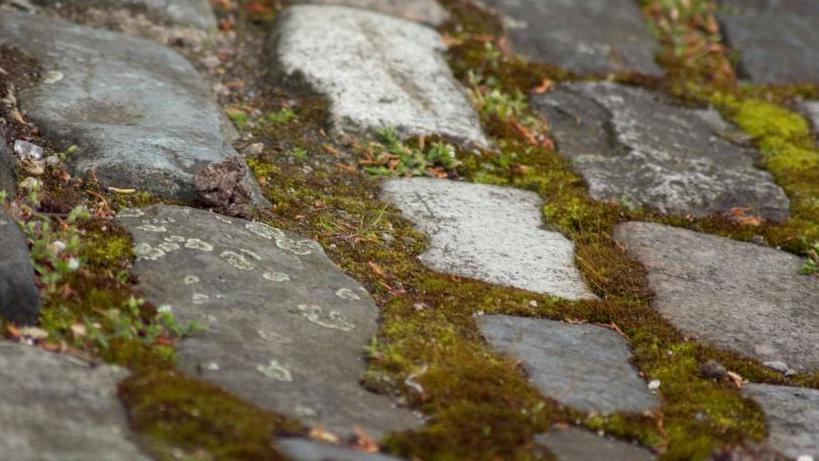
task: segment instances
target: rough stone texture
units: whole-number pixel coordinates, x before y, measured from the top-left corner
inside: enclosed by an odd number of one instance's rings
[[[816,138],[819,139],[819,101],[809,101],[802,104],[804,109],[804,111],[807,116],[812,124]]]
[[[197,321],[208,330],[184,341],[178,347],[180,366],[185,370],[217,384],[260,406],[299,418],[309,424],[321,424],[333,432],[350,436],[356,424],[374,437],[395,430],[410,428],[419,422],[409,411],[393,408],[389,398],[368,393],[358,383],[365,369],[363,349],[376,332],[377,307],[362,287],[335,267],[316,242],[262,224],[183,207],[154,206],[121,212],[118,219],[134,236],[137,259],[134,269],[146,298],[158,305],[171,304],[182,322]]]
[[[16,223],[7,215],[4,205],[0,201],[0,316],[17,324],[32,324],[36,323],[40,305],[39,293],[34,278],[34,271],[26,242]]]
[[[464,91],[454,79],[441,54],[446,48],[439,34],[430,28],[408,21],[354,8],[331,6],[302,5],[290,8],[282,14],[270,41],[270,54],[274,57],[278,71],[297,83],[306,83],[316,91],[328,96],[331,102],[331,115],[335,128],[341,131],[373,131],[393,127],[403,136],[438,134],[461,141],[482,145],[487,144],[476,115]]]
[[[658,401],[648,390],[646,384],[628,362],[631,356],[627,341],[615,332],[605,328],[587,324],[575,325],[543,319],[492,315],[476,317],[479,329],[493,347],[520,360],[535,385],[544,395],[576,409],[588,412],[610,413],[618,411],[640,412],[651,409],[658,405]]]
[[[91,460],[96,461],[149,461],[132,440],[124,409],[117,398],[117,382],[128,375],[124,369],[106,365],[94,367],[75,359],[16,343],[1,342],[0,347],[0,380],[3,390],[0,394],[0,425],[2,432],[0,439],[0,451],[6,459],[41,461]]]
[[[552,64],[580,74],[602,74],[626,72],[637,72],[653,75],[662,75],[662,69],[655,63],[654,56],[659,50],[659,45],[646,26],[646,20],[635,1],[628,0],[482,0],[485,4],[498,10],[504,15],[506,29],[515,51],[535,60]]]
[[[383,196],[398,206],[406,217],[414,222],[431,240],[429,249],[420,256],[423,263],[435,270],[571,299],[594,298],[574,264],[574,246],[568,239],[559,233],[541,229],[541,201],[536,194],[518,189],[425,178],[390,180],[383,185]]]
[[[740,52],[739,75],[745,77],[756,83],[819,83],[819,27],[819,10],[814,0],[718,0],[721,5],[717,15],[725,39],[730,46]]]
[[[769,433],[769,442],[772,447],[795,459],[807,455],[819,460],[819,390],[759,384],[751,384],[743,387],[743,392],[758,402],[765,412]]]
[[[819,279],[798,274],[803,261],[797,256],[760,245],[738,242],[729,239],[651,223],[630,222],[617,227],[614,237],[647,267],[650,286],[657,293],[653,306],[684,332],[692,333],[704,341],[754,357],[764,362],[780,361],[799,372],[819,369],[819,285]]]
[[[345,448],[314,441],[301,439],[281,439],[277,441],[277,446],[282,452],[295,461],[402,461],[398,458],[378,453],[368,453]]]
[[[601,200],[618,200],[631,207],[645,206],[666,213],[704,215],[726,211],[735,207],[747,207],[754,213],[773,220],[782,220],[788,216],[789,200],[768,172],[755,168],[752,152],[729,142],[717,135],[729,127],[714,111],[686,109],[672,105],[659,96],[645,90],[607,82],[601,83],[588,82],[561,85],[553,91],[534,98],[534,105],[549,121],[560,152],[570,158],[589,184],[591,196]]]
[[[208,0],[34,0],[34,3],[45,6],[51,6],[57,4],[68,4],[80,7],[95,7],[126,8],[145,13],[153,19],[170,24],[216,30],[217,25],[214,13]]]
[[[249,217],[252,211],[252,192],[244,181],[248,173],[248,169],[241,157],[234,155],[221,162],[215,162],[208,165],[197,173],[194,179],[195,186],[200,197],[208,206],[213,207],[214,211],[230,216],[243,217]]]
[[[442,25],[445,21],[449,19],[449,13],[435,0],[300,0],[305,3],[348,6],[371,10],[394,16],[400,17],[411,21],[424,23],[436,27]]]
[[[549,449],[556,457],[558,461],[652,461],[656,458],[650,451],[635,445],[605,437],[601,437],[588,431],[572,427],[561,429],[554,429],[547,433],[535,436],[535,442]]]
[[[38,59],[48,72],[59,72],[62,78],[52,83],[42,82],[34,88],[21,91],[18,97],[22,107],[48,137],[65,147],[74,144],[80,148],[72,157],[72,170],[78,174],[88,174],[93,170],[101,181],[114,187],[139,189],[182,200],[196,199],[192,175],[208,163],[224,159],[236,153],[222,134],[221,110],[211,98],[207,85],[188,61],[174,51],[150,41],[76,25],[56,19],[4,12],[0,16],[0,42],[9,42]],[[267,206],[252,177],[246,177],[255,192],[256,205]]]
[[[5,191],[12,196],[15,192],[17,183],[14,168],[14,159],[13,154],[6,144],[2,137],[2,132],[0,132],[0,191]]]

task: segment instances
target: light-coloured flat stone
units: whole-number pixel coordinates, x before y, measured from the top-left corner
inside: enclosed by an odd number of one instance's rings
[[[141,452],[134,442],[128,426],[125,411],[117,396],[117,383],[127,376],[127,370],[107,365],[93,367],[76,359],[16,343],[0,342],[0,382],[2,386],[0,397],[0,457],[11,460],[44,461],[148,461],[148,457]]]
[[[819,459],[819,390],[760,384],[743,385],[743,393],[757,401],[766,413],[766,418],[769,434],[769,442],[772,447],[795,459],[802,459],[801,456],[811,456],[815,459]]]
[[[576,325],[543,319],[494,315],[476,316],[477,323],[482,333],[493,347],[520,360],[534,384],[543,395],[578,410],[608,414],[619,411],[642,412],[656,407],[659,403],[629,362],[631,355],[627,341],[615,332],[605,328],[587,324]]]
[[[390,180],[383,185],[383,197],[398,206],[404,215],[430,237],[430,246],[420,257],[423,263],[434,270],[571,299],[594,298],[574,264],[574,245],[562,234],[542,229],[541,200],[536,194],[518,189],[425,178]]]
[[[196,321],[208,329],[180,343],[177,348],[181,369],[214,383],[255,404],[299,419],[308,424],[318,424],[345,437],[353,434],[355,425],[376,437],[392,431],[409,429],[420,422],[409,410],[395,408],[389,398],[369,393],[358,384],[365,370],[364,349],[377,330],[378,308],[364,289],[355,281],[338,270],[316,242],[261,224],[185,207],[153,206],[121,212],[117,219],[134,235],[137,258],[133,271],[139,278],[139,287],[148,300],[158,305],[171,304],[181,322]]]
[[[440,26],[449,19],[449,13],[435,0],[301,0],[302,3],[306,3],[349,6],[380,12],[386,14],[403,18],[411,21],[424,23],[436,27]]]
[[[476,115],[464,91],[454,79],[441,53],[446,49],[440,35],[432,29],[409,21],[355,8],[332,6],[303,5],[290,8],[282,13],[270,41],[269,51],[279,71],[298,83],[305,81],[316,91],[327,96],[331,102],[331,117],[335,128],[341,131],[370,132],[392,127],[402,136],[439,135],[482,146],[487,144]]]
[[[662,75],[662,71],[655,61],[654,56],[660,49],[658,42],[648,29],[645,18],[635,1],[628,0],[481,0],[486,4],[496,9],[503,15],[505,28],[515,51],[535,60],[555,65],[580,74],[603,74],[627,72],[637,72],[653,75]]]
[[[277,440],[277,447],[291,459],[297,461],[402,461],[398,458],[378,453],[369,453],[309,440],[291,438]]]
[[[69,4],[76,7],[94,7],[127,8],[137,12],[143,12],[155,20],[166,23],[212,30],[216,29],[216,18],[208,0],[33,0],[37,4],[47,6],[58,4]]]
[[[799,372],[819,370],[819,290],[819,278],[798,274],[803,261],[797,256],[770,248],[658,224],[631,222],[616,227],[615,238],[647,268],[650,286],[656,294],[653,306],[680,329],[706,342],[756,358],[764,362],[782,362],[789,368]]]
[[[217,104],[213,101],[207,84],[188,61],[176,52],[153,42],[112,32],[80,26],[53,18],[6,12],[0,15],[0,42],[7,42],[38,59],[45,69],[46,78],[34,87],[19,92],[18,97],[21,106],[46,137],[63,149],[75,144],[79,149],[68,157],[68,162],[73,174],[87,176],[93,171],[103,185],[152,192],[164,197],[192,201],[197,199],[193,176],[208,163],[221,161],[236,153],[222,132],[224,119]],[[254,192],[255,205],[269,206],[249,173],[245,180]]]
[[[551,92],[533,97],[533,104],[549,122],[560,153],[570,158],[588,183],[591,196],[599,200],[616,200],[631,208],[648,207],[664,213],[703,215],[725,212],[736,207],[750,208],[749,213],[778,221],[789,217],[789,201],[785,193],[774,181],[771,174],[755,167],[753,153],[720,137],[719,133],[730,127],[715,111],[686,109],[672,104],[661,96],[642,89],[608,82],[586,82],[560,85]]]
[[[560,429],[556,428],[545,434],[538,435],[534,438],[536,443],[545,447],[556,456],[557,461],[652,461],[656,459],[652,453],[644,448],[631,444],[613,439],[599,436],[588,431],[573,427]]]
[[[806,101],[803,105],[804,110],[810,121],[814,130],[815,136],[819,141],[819,101]]]

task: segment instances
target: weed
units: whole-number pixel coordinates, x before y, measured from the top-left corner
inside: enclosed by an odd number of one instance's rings
[[[378,141],[370,143],[364,156],[359,162],[367,173],[375,176],[396,177],[428,176],[445,177],[456,169],[460,164],[456,157],[455,149],[453,145],[440,141],[434,141],[426,148],[425,141],[421,139],[418,147],[413,147],[402,142],[393,128],[381,130],[378,134]]]

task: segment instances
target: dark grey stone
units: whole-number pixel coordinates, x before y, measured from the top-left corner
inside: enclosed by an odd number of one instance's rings
[[[633,0],[482,0],[485,4],[498,10],[504,15],[506,30],[515,51],[535,60],[552,64],[580,74],[602,74],[628,72],[638,72],[651,75],[661,75],[662,71],[653,59],[660,46],[648,29],[644,15]]]
[[[35,461],[149,461],[137,447],[130,432],[124,409],[117,396],[117,383],[129,374],[122,368],[105,365],[95,367],[69,356],[56,354],[17,343],[0,342],[0,380],[2,387],[0,394],[0,455],[4,459]]]
[[[9,42],[39,60],[52,77],[18,94],[21,106],[47,137],[64,147],[74,144],[80,148],[68,160],[75,174],[89,175],[93,170],[104,184],[121,188],[134,188],[181,200],[196,200],[193,175],[209,163],[223,160],[236,153],[222,134],[222,117],[220,109],[212,99],[207,84],[185,58],[168,48],[146,40],[77,25],[52,18],[5,12],[0,14],[0,42]],[[249,174],[246,179],[255,193],[255,203],[260,206],[268,206],[253,179]]]
[[[571,159],[588,183],[591,196],[600,200],[616,200],[631,208],[648,207],[665,213],[702,215],[723,212],[735,207],[749,207],[752,213],[777,221],[789,217],[789,201],[783,190],[775,184],[771,174],[754,167],[754,152],[736,145],[720,137],[719,133],[730,127],[712,110],[690,110],[673,105],[658,95],[645,90],[607,82],[586,82],[560,85],[555,90],[533,97],[534,105],[549,121],[560,152]]]
[[[556,428],[545,434],[538,435],[534,438],[536,443],[545,447],[556,456],[557,461],[652,461],[655,459],[652,453],[644,448],[618,440],[599,436],[588,431],[572,427],[566,428]]]
[[[719,0],[720,7],[717,14],[725,40],[734,49],[740,52],[739,72],[741,77],[745,77],[756,83],[819,83],[819,26],[819,9],[815,0]]]
[[[767,362],[780,361],[796,371],[803,372],[819,369],[819,289],[819,279],[798,274],[803,261],[797,256],[760,245],[738,242],[725,238],[652,223],[629,222],[616,227],[615,238],[635,257],[644,264],[648,272],[650,285],[656,294],[654,307],[685,333],[694,334],[702,340]]]
[[[217,25],[214,13],[208,0],[34,0],[34,3],[44,6],[51,6],[57,4],[68,4],[79,7],[95,7],[126,8],[145,13],[155,20],[171,24],[215,30]]]
[[[658,405],[656,397],[649,392],[646,384],[629,363],[631,355],[627,341],[613,330],[587,324],[576,325],[544,319],[491,315],[477,316],[476,320],[482,333],[493,347],[520,360],[534,384],[544,396],[552,398],[565,405],[587,412],[612,413],[617,411],[640,412],[651,409]]]
[[[30,257],[27,243],[16,222],[7,215],[4,204],[0,202],[0,316],[16,324],[36,324],[40,306],[40,299],[38,289],[35,283],[35,274]]]
[[[182,322],[196,321],[206,327],[206,331],[184,341],[178,347],[180,366],[185,370],[220,385],[247,400],[265,408],[298,418],[310,424],[320,424],[340,435],[351,435],[356,424],[375,437],[391,431],[411,428],[420,422],[409,410],[395,408],[389,398],[367,392],[358,383],[365,370],[364,349],[376,332],[378,309],[363,287],[337,269],[317,243],[263,224],[183,207],[154,206],[144,209],[124,210],[117,218],[134,236],[137,259],[134,270],[146,299],[158,305],[171,304]]]
[[[401,459],[395,457],[377,453],[369,453],[309,440],[299,439],[278,439],[277,446],[282,452],[295,461],[401,461]]]
[[[819,390],[760,384],[750,384],[743,386],[743,393],[758,402],[765,412],[769,433],[769,442],[772,447],[795,459],[802,459],[801,456],[811,456],[815,459],[819,459]]]
[[[4,191],[9,195],[14,195],[17,183],[14,166],[15,164],[15,160],[12,152],[6,144],[0,131],[0,191]]]

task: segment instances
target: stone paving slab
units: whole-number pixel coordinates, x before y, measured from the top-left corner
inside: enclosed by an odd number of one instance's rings
[[[47,137],[62,146],[77,145],[80,149],[69,157],[69,163],[74,174],[88,175],[93,171],[104,184],[121,188],[134,188],[181,200],[196,200],[193,175],[210,163],[223,160],[236,153],[223,135],[221,110],[211,98],[209,87],[186,59],[168,48],[146,40],[72,24],[61,20],[3,11],[0,15],[0,42],[7,42],[36,57],[45,68],[48,77],[33,88],[21,91],[18,96],[22,108]],[[256,206],[268,206],[249,173],[245,180],[253,189]]]
[[[819,10],[815,0],[718,0],[719,7],[717,15],[725,41],[734,49],[740,52],[739,75],[745,77],[755,83],[819,83],[819,22]]]
[[[0,381],[2,388],[0,395],[0,454],[5,459],[36,461],[149,461],[136,445],[128,426],[125,411],[117,396],[117,383],[127,376],[127,371],[118,367],[103,365],[94,367],[76,359],[16,343],[0,342]]]
[[[646,19],[633,0],[483,0],[483,3],[497,10],[504,15],[506,31],[511,41],[514,50],[534,60],[555,65],[580,74],[601,74],[633,72],[659,76],[663,73],[653,58],[661,48],[646,25]]]
[[[335,128],[343,132],[370,132],[393,127],[404,137],[436,134],[481,146],[488,144],[481,130],[478,118],[464,91],[454,79],[442,54],[447,49],[439,34],[432,29],[409,21],[355,8],[332,6],[303,5],[290,8],[282,13],[270,41],[269,54],[274,60],[274,68],[296,84],[306,83],[314,90],[327,96],[331,102],[331,117]]]
[[[819,390],[760,384],[750,384],[743,387],[743,393],[757,401],[765,412],[769,433],[769,442],[772,447],[795,459],[801,460],[803,456],[811,456],[815,459],[819,459]]]
[[[652,453],[644,448],[631,444],[606,437],[602,437],[588,431],[573,427],[561,429],[554,429],[547,433],[535,436],[535,442],[549,449],[556,457],[558,461],[652,461],[656,459]]]
[[[756,358],[764,362],[783,362],[785,367],[800,372],[819,370],[819,290],[819,279],[798,274],[803,261],[797,256],[767,247],[652,223],[630,222],[616,227],[615,238],[647,268],[650,286],[656,294],[654,307],[684,332],[696,335],[700,340]]]
[[[17,324],[36,324],[40,303],[39,291],[35,283],[35,275],[26,241],[16,222],[8,215],[2,202],[0,202],[0,317]]]
[[[127,8],[137,12],[143,12],[156,20],[170,24],[195,27],[204,29],[215,30],[217,26],[216,19],[212,8],[208,0],[34,0],[34,3],[43,6],[53,6],[57,4],[79,7],[102,7]]]
[[[611,413],[619,411],[638,412],[650,410],[660,404],[655,396],[650,393],[646,384],[630,364],[631,353],[626,340],[614,331],[589,324],[576,325],[544,319],[491,315],[475,317],[482,333],[493,347],[520,360],[534,384],[544,396],[552,398],[565,405],[586,412]]]
[[[394,16],[400,17],[411,21],[424,23],[436,27],[440,26],[449,19],[449,13],[435,0],[301,0],[300,3],[348,6],[371,10]]]
[[[391,456],[378,453],[368,453],[309,440],[299,439],[279,439],[276,446],[285,454],[294,461],[401,461],[401,459]]]
[[[430,237],[430,247],[419,257],[424,264],[435,270],[571,299],[595,299],[574,264],[574,244],[561,234],[542,229],[541,200],[536,194],[518,189],[424,178],[389,180],[383,186],[383,197],[398,206],[404,215]]]
[[[719,132],[729,127],[714,110],[691,110],[672,105],[660,96],[642,89],[606,82],[560,84],[555,90],[533,97],[534,106],[549,121],[560,152],[571,159],[588,183],[591,197],[601,200],[617,200],[632,208],[649,207],[665,213],[702,215],[723,212],[735,207],[751,208],[749,212],[774,220],[783,220],[789,216],[789,201],[783,190],[775,184],[770,173],[754,167],[754,152],[729,142],[718,136]]]
[[[411,428],[420,422],[410,411],[394,408],[389,398],[366,392],[358,383],[365,370],[364,349],[376,332],[378,309],[363,287],[337,269],[317,243],[260,223],[224,217],[210,212],[181,207],[154,206],[120,212],[118,219],[134,236],[137,259],[133,272],[139,277],[139,287],[148,300],[158,305],[171,304],[181,322],[197,321],[208,330],[184,341],[177,347],[181,369],[219,385],[256,405],[298,418],[308,424],[320,424],[339,435],[350,436],[356,424],[375,437],[393,431]]]

